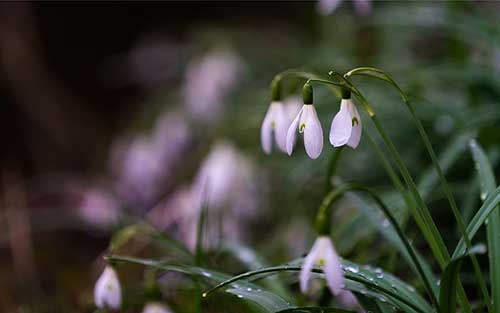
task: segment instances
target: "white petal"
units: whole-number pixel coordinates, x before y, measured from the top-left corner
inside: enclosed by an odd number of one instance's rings
[[[351,124],[353,124],[351,135],[347,143],[347,145],[353,148],[356,148],[359,144],[361,138],[362,130],[362,124],[360,116],[358,111],[356,107],[352,102],[349,107],[351,114],[352,119],[356,119],[357,123],[355,122],[351,122]]]
[[[295,96],[293,97],[287,98],[285,101],[285,113],[288,121],[291,122],[300,110],[302,108],[303,104],[302,99],[299,97]]]
[[[344,307],[350,309],[355,309],[359,308],[359,304],[358,304],[357,300],[351,291],[347,290],[343,290],[337,295],[337,299],[340,304]]]
[[[114,309],[119,309],[121,306],[121,289],[119,281],[116,272],[109,266],[107,266],[97,281],[95,286],[94,293],[94,300],[97,307],[102,308],[106,307]]]
[[[305,294],[307,291],[308,287],[308,283],[310,279],[313,267],[317,259],[319,244],[318,240],[316,240],[316,241],[311,249],[309,253],[304,260],[301,270],[299,279],[300,281],[300,286],[301,292]]]
[[[298,129],[298,125],[301,118],[302,113],[304,109],[304,106],[299,112],[293,121],[288,129],[286,140],[286,148],[288,155],[291,155],[293,151],[293,148],[295,144]]]
[[[323,147],[323,134],[321,124],[319,120],[315,109],[313,105],[304,105],[303,117],[300,119],[303,120],[306,126],[304,130],[304,143],[306,151],[308,155],[311,159],[316,159],[321,154]]]
[[[267,154],[270,154],[272,149],[272,134],[273,128],[272,130],[273,118],[273,112],[274,112],[272,104],[269,107],[262,124],[261,129],[261,143],[263,151]]]
[[[324,244],[324,252],[323,250],[325,261],[324,271],[326,278],[327,284],[331,292],[336,295],[340,292],[344,284],[344,279],[340,260],[335,250],[331,241],[328,237],[322,237],[325,239]]]
[[[274,112],[275,120],[274,118],[275,125],[274,132],[275,138],[277,145],[281,151],[286,152],[286,141],[287,133],[289,125],[288,126],[288,121],[285,110],[282,104],[278,102],[272,104],[275,105],[275,114]]]
[[[340,107],[340,111],[336,114],[332,122],[330,132],[330,143],[335,147],[342,146],[346,144],[351,136],[352,128],[352,120],[348,106],[351,99],[342,99]]]

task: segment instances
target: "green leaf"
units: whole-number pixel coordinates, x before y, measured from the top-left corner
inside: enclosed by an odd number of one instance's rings
[[[491,291],[493,307],[495,312],[500,312],[500,230],[500,212],[497,205],[497,210],[493,211],[488,218],[487,223],[487,239],[489,254]],[[496,183],[491,163],[481,147],[475,140],[471,140],[470,146],[475,163],[479,178],[481,191],[481,199],[485,199],[487,195],[493,192],[497,184]]]
[[[490,193],[482,205],[472,219],[467,228],[467,232],[471,241],[472,239],[480,228],[485,222],[489,216],[491,212],[493,212],[500,202],[500,187],[497,187],[494,191]],[[463,236],[455,248],[453,255],[453,259],[457,257],[465,252],[466,245],[465,244]]]
[[[265,290],[261,286],[248,282],[243,281],[229,284],[231,288],[227,289],[226,292],[234,295],[241,299],[252,302],[264,310],[272,313],[295,307],[279,296]],[[108,260],[114,262],[123,262],[132,263],[167,271],[179,272],[193,277],[200,278],[216,283],[221,283],[230,279],[230,276],[215,271],[200,267],[168,263],[160,261],[124,256],[113,255],[108,257]]]
[[[218,252],[226,252],[232,255],[245,265],[251,270],[256,270],[260,268],[267,267],[269,266],[268,262],[261,256],[256,253],[253,249],[242,244],[233,242],[223,242]],[[272,278],[264,282],[265,286],[271,291],[275,292],[284,298],[291,301],[293,298],[290,294],[288,290],[277,277],[272,277]]]
[[[476,254],[481,254],[486,252],[486,247],[481,244],[473,247],[467,251],[467,253],[463,254],[456,258],[453,258],[446,267],[442,277],[440,288],[440,293],[439,297],[441,312],[446,313],[452,313],[456,312],[456,295],[459,278],[459,274],[461,265],[463,260],[471,255]]]
[[[343,309],[328,307],[300,307],[296,308],[287,309],[277,312],[280,313],[356,313],[353,311]]]
[[[376,300],[389,303],[396,307],[401,309],[406,312],[414,312],[427,313],[434,312],[433,308],[418,294],[412,286],[408,285],[390,274],[386,273],[380,269],[367,266],[363,266],[344,260],[342,260],[343,268],[346,281],[346,289],[374,298]],[[300,271],[301,267],[302,259],[290,262],[289,264],[273,267],[264,268],[259,270],[247,272],[233,277],[219,284],[205,293],[207,296],[215,291],[228,285],[234,284],[235,282],[245,280],[251,278],[261,278],[281,272],[293,271],[294,272]],[[324,272],[319,268],[314,268],[313,272],[321,274]]]

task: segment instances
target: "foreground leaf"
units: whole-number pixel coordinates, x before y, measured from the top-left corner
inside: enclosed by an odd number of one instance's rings
[[[243,300],[249,301],[257,305],[264,310],[272,313],[295,307],[279,296],[263,289],[258,285],[243,281],[234,284],[230,284],[230,288],[226,290],[227,293],[232,294]],[[211,270],[199,267],[168,263],[160,261],[124,256],[113,255],[108,257],[109,260],[115,262],[124,262],[143,265],[143,266],[152,267],[160,270],[177,272],[199,278],[201,278],[214,283],[219,283],[229,280],[230,276]]]

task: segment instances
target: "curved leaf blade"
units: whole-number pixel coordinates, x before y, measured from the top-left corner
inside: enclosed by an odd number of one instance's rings
[[[440,303],[441,312],[446,313],[452,313],[456,312],[456,301],[457,289],[459,278],[460,268],[463,260],[471,255],[476,254],[481,254],[486,252],[486,247],[481,244],[473,247],[464,254],[456,258],[452,259],[446,267],[441,280],[439,299]]]
[[[261,286],[248,282],[243,281],[229,285],[232,287],[225,291],[234,295],[241,299],[247,300],[253,302],[267,312],[273,313],[287,309],[294,308],[288,301],[273,293],[266,291]],[[123,262],[132,263],[155,268],[160,270],[177,272],[185,274],[190,276],[199,277],[216,283],[220,283],[229,280],[230,276],[215,271],[200,267],[169,263],[147,259],[124,256],[113,255],[108,257],[109,260],[116,262]]]
[[[487,240],[489,253],[491,290],[492,302],[495,312],[500,312],[500,236],[500,210],[498,208],[492,212],[488,218],[487,229]],[[470,147],[475,163],[479,178],[481,191],[481,198],[484,199],[487,195],[495,190],[496,182],[492,166],[486,154],[477,141],[471,139]]]

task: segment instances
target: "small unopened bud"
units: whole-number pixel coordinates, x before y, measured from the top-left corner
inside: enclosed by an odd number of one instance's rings
[[[280,80],[275,78],[271,83],[271,91],[272,101],[281,101],[281,87]]]

